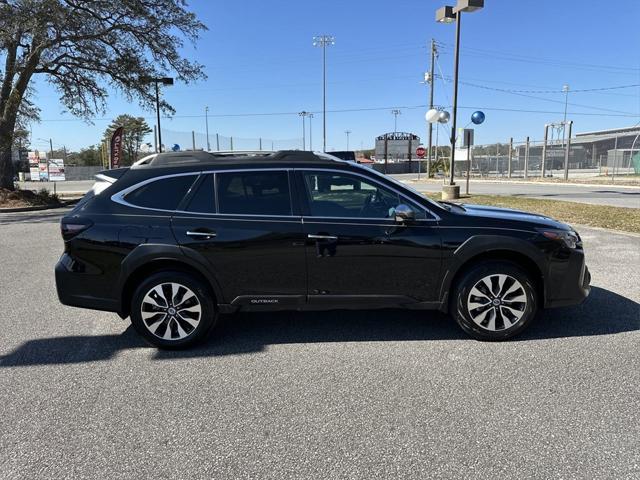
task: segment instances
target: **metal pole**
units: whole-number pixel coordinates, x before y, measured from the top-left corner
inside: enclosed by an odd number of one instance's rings
[[[496,178],[498,178],[499,168],[499,151],[500,145],[497,141],[496,146]]]
[[[436,51],[435,41],[432,37],[431,42],[431,53],[430,76],[430,82],[429,105],[429,109],[433,109],[434,85],[435,84],[434,77],[434,66]],[[433,126],[431,122],[428,122],[429,127],[428,134],[428,146],[427,169],[427,178],[431,177],[430,176],[430,167],[432,156],[432,134]]]
[[[525,150],[524,171],[524,179],[527,180],[528,178],[529,158],[529,153],[530,139],[527,135],[526,139]]]
[[[52,140],[50,137],[50,157],[47,161],[47,181],[50,181],[50,162],[53,157],[54,153],[53,152],[53,147]],[[55,187],[55,182],[54,185]]]
[[[508,178],[512,178],[512,163],[513,143],[513,137],[511,137],[509,143],[508,164]]]
[[[259,141],[259,150],[262,151],[262,139],[260,136]]]
[[[618,148],[618,136],[617,134],[615,138],[614,151],[614,161],[612,171],[612,183],[614,182],[615,178],[615,169],[617,164]]]
[[[323,152],[326,152],[326,43],[327,42],[323,41]]]
[[[542,177],[544,180],[546,173],[546,154],[548,139],[548,134],[549,126],[547,123],[545,126],[544,137],[544,141],[542,150],[541,167],[541,171]]]
[[[569,89],[569,85],[564,84],[566,85],[563,85],[563,90],[565,93],[565,104],[564,108],[563,127],[563,147],[565,146],[566,130],[567,120],[566,122],[567,112],[568,99]]]
[[[208,115],[209,108],[207,105],[205,108],[206,133],[207,149],[209,151],[211,150],[209,138],[209,134]]]
[[[192,130],[192,150],[195,151],[196,149],[195,135],[195,131]]]
[[[467,147],[467,165],[466,186],[466,195],[469,195],[470,169],[471,167],[471,147],[470,142],[468,142]]]
[[[312,124],[313,114],[309,114],[310,123],[309,128],[309,139],[310,151],[313,151],[312,140]]]
[[[155,80],[156,107],[157,121],[158,144],[158,150],[161,154],[162,150],[162,146],[161,129],[160,118],[159,95],[159,82]]]
[[[230,150],[232,151],[234,150],[233,145],[233,138],[231,135],[230,140]]]
[[[216,133],[216,141],[217,151],[221,150],[220,149],[219,139],[219,135],[220,134]]]
[[[451,147],[450,174],[449,185],[455,185],[454,174],[455,169],[454,166],[455,159],[456,133],[457,107],[459,63],[460,33],[462,12],[456,12],[456,35],[455,48],[454,71],[454,76],[453,80],[454,86],[452,112],[452,116],[451,139],[450,137]]]
[[[306,127],[305,120],[306,112],[302,112],[301,114],[303,126],[303,138],[302,136],[303,144],[303,150],[306,150]]]
[[[572,121],[568,122],[569,127],[568,134],[566,140],[565,158],[564,171],[564,177],[565,181],[568,180],[569,159],[570,147],[571,143]]]
[[[346,130],[345,132],[346,136],[346,150],[349,151],[349,137],[351,132],[350,130]]]
[[[153,128],[154,136],[154,149],[157,154],[158,152],[158,146],[157,131],[157,127],[155,124]]]
[[[385,134],[384,147],[384,155],[385,159],[384,164],[384,171],[385,175],[387,173],[388,159],[388,138]]]

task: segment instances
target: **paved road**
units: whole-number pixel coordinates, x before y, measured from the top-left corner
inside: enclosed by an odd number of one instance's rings
[[[199,348],[185,352],[162,352],[145,346],[122,320],[113,314],[66,308],[57,302],[51,270],[62,248],[57,225],[59,212],[0,215],[0,479],[120,478],[282,479],[463,478],[486,479],[593,478],[640,479],[640,238],[582,228],[595,289],[585,305],[547,312],[520,340],[506,343],[481,343],[466,338],[444,315],[397,311],[255,314],[242,314],[225,319],[213,338]]]
[[[537,198],[561,200],[595,204],[636,208],[640,208],[640,187],[619,187],[606,185],[596,186],[542,184],[532,183],[528,184],[499,182],[477,181],[471,181],[471,193],[523,196]],[[57,193],[76,192],[85,192],[93,185],[93,181],[71,181],[67,182],[58,182]],[[425,192],[440,192],[442,186],[441,182],[420,182],[408,181],[411,186]],[[53,190],[53,183],[26,182],[21,184],[22,188],[35,189],[46,188]],[[416,175],[394,175],[398,179],[406,181],[415,179]]]
[[[635,208],[640,208],[640,187],[627,187],[608,185],[594,186],[582,185],[526,183],[520,182],[516,183],[481,181],[471,179],[470,192],[474,194],[483,194],[517,196],[554,200],[560,200],[584,203]],[[403,181],[422,192],[439,192],[442,188],[442,182],[416,182],[416,175],[393,175],[398,179]],[[461,182],[461,191],[465,192],[465,184]]]

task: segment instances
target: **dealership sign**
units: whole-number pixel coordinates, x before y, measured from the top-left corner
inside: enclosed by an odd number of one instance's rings
[[[48,176],[49,181],[65,181],[65,176],[64,159],[52,159],[49,161]]]

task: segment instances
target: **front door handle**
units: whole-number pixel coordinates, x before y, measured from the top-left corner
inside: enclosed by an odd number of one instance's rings
[[[216,237],[216,233],[210,231],[206,232],[200,231],[188,231],[187,230],[186,235],[193,238],[206,239],[208,239]]]
[[[339,240],[337,236],[326,235],[314,234],[309,234],[306,236],[310,239],[319,240],[329,240],[334,241]]]

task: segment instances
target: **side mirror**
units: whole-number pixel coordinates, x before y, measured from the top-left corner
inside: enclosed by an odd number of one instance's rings
[[[411,222],[415,220],[415,211],[405,204],[399,204],[394,210],[395,221],[399,223],[406,223]]]

